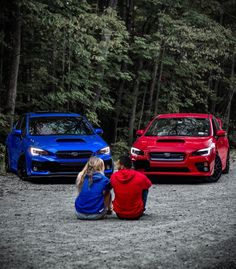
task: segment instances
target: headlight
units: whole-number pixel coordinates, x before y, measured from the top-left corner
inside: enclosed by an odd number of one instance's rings
[[[137,148],[133,147],[131,147],[131,154],[136,155],[144,155],[144,152],[141,150]]]
[[[192,153],[192,156],[207,156],[211,154],[213,148],[214,150],[215,146],[213,143],[211,146],[207,148],[201,149]]]
[[[97,156],[98,155],[106,154],[106,155],[110,154],[110,147],[105,147],[101,149],[96,152]]]
[[[28,150],[30,150],[30,154],[33,156],[42,156],[49,155],[49,152],[46,151],[42,149],[33,147],[29,147],[31,148]]]

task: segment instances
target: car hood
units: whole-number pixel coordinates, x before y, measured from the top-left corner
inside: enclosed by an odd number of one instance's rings
[[[73,135],[73,136],[69,135],[71,136],[31,136],[30,139],[30,146],[32,146],[40,148],[54,153],[58,151],[77,150],[89,150],[95,152],[100,149],[107,146],[106,142],[99,136],[97,135],[77,136]]]
[[[152,137],[142,136],[134,143],[133,147],[136,147],[144,151],[156,151],[163,152],[161,151],[174,152],[190,152],[201,149],[209,147],[213,142],[212,138],[210,137],[176,137],[172,136]]]

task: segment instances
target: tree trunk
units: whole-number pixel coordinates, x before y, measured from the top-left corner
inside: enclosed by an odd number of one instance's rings
[[[141,108],[140,117],[138,125],[138,128],[136,129],[140,129],[143,117],[144,111],[145,102],[147,91],[147,87],[145,87],[145,90],[143,96],[142,104]]]
[[[159,97],[161,85],[161,81],[163,70],[163,59],[165,51],[165,47],[164,45],[161,49],[160,54],[160,64],[159,73],[157,86],[156,97],[154,111],[154,115],[156,115],[158,111],[158,107]]]
[[[63,33],[64,33],[63,36],[63,45],[62,50],[63,48],[62,55],[62,89],[64,89],[65,85],[65,63],[66,47],[66,32],[64,28]]]
[[[160,62],[161,52],[161,50],[157,55],[154,64],[152,75],[152,80],[150,86],[149,96],[148,101],[148,107],[145,114],[146,114],[146,120],[150,120],[151,114],[152,113],[153,99],[154,92],[156,85],[157,77],[158,67]]]
[[[118,96],[116,104],[115,112],[114,127],[113,143],[116,143],[117,141],[118,128],[119,116],[120,118],[121,105],[122,97],[124,89],[124,81],[123,79],[120,83],[118,91]]]
[[[101,40],[105,42],[106,44],[106,45],[103,49],[103,56],[104,54],[106,58],[108,53],[108,48],[107,44],[109,43],[111,39],[112,33],[109,29],[104,29]],[[97,103],[99,102],[102,92],[102,87],[98,87],[95,93],[94,104],[92,111],[95,112],[97,108]],[[108,7],[113,8],[111,9],[116,9],[117,1],[113,0],[108,2]],[[104,74],[104,67],[101,65],[99,65],[98,70],[102,77],[101,82],[103,82]]]
[[[211,113],[214,114],[215,114],[216,110],[216,106],[218,94],[219,85],[219,81],[220,83],[219,79],[216,79],[215,83],[214,83],[213,98],[212,104],[211,107]]]
[[[143,67],[143,60],[139,60],[139,63],[137,72],[137,76],[134,82],[134,90],[132,96],[133,94],[133,104],[131,110],[131,114],[129,124],[129,133],[128,131],[129,137],[129,141],[128,139],[129,145],[132,145],[133,140],[134,128],[135,121],[136,115],[137,101],[138,103],[139,88],[140,84],[139,71],[141,71]]]
[[[235,54],[233,54],[232,59],[231,75],[230,90],[228,106],[226,111],[225,122],[226,129],[228,132],[229,127],[230,117],[231,107],[233,98],[236,91],[235,80]]]
[[[0,90],[2,89],[3,79],[3,62],[4,46],[2,41],[0,44],[1,44],[0,51]],[[0,17],[0,24],[1,28],[3,31],[3,32],[5,31],[4,22],[4,15],[3,10],[1,10]]]
[[[122,94],[123,96],[125,81],[121,79],[118,90],[117,99],[115,110],[114,127],[113,139],[113,143],[115,143],[117,142],[118,132],[118,127],[120,115],[121,110]],[[121,16],[124,21],[126,20],[127,8],[127,6],[123,3],[127,1],[128,0],[118,1]],[[121,65],[121,71],[124,72],[127,70],[127,66],[126,63],[122,62]],[[128,27],[127,28],[128,30]]]
[[[20,8],[20,4],[16,2],[16,13],[15,30],[14,37],[13,54],[12,65],[10,75],[9,88],[7,104],[7,113],[9,114],[10,120],[10,126],[12,127],[14,119],[15,107],[17,92],[17,85],[19,66],[20,62],[21,42],[21,25]]]
[[[133,33],[134,25],[134,1],[132,0],[126,0],[126,25],[127,29],[131,35]]]

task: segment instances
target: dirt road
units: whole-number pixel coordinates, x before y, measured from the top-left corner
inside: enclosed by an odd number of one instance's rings
[[[77,220],[74,214],[74,201],[75,195],[74,184],[58,181],[42,183],[34,182],[24,182],[11,174],[0,176],[0,268],[124,268],[236,268],[236,156],[234,152],[230,174],[222,176],[218,183],[212,184],[199,183],[189,179],[176,179],[156,182],[150,191],[147,207],[147,215],[138,221],[122,221],[117,219],[115,215],[100,221],[83,221]]]

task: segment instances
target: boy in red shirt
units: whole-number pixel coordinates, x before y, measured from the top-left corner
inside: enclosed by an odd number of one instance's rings
[[[119,171],[115,172],[111,177],[110,182],[114,190],[115,196],[113,203],[113,209],[116,213],[119,218],[124,219],[139,219],[143,214],[145,210],[145,206],[147,198],[148,190],[152,184],[150,180],[143,174],[131,169],[132,163],[128,156],[123,156],[118,159],[117,165]]]

